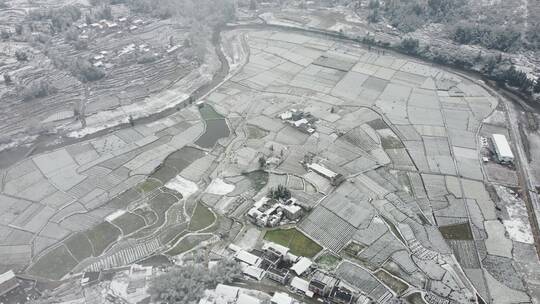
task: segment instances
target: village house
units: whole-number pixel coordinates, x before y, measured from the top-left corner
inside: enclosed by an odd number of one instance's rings
[[[312,163],[307,165],[308,169],[312,170],[314,172],[324,177],[330,181],[331,185],[336,186],[340,185],[345,179],[343,175],[339,173],[335,172],[320,164],[314,163]]]
[[[339,282],[339,279],[331,276],[321,271],[316,271],[309,284],[309,290],[318,295],[323,297],[327,297],[333,289]]]
[[[6,294],[19,286],[19,283],[13,271],[11,270],[10,270],[0,275],[0,296],[2,296]]]

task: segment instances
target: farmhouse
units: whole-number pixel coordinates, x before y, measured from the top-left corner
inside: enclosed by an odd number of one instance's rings
[[[236,302],[236,304],[260,304],[260,300],[252,296],[243,293],[241,294],[240,294]]]
[[[509,144],[505,136],[501,134],[493,134],[492,136],[495,153],[497,158],[500,163],[513,163],[514,159],[514,156],[511,149]]]
[[[290,285],[294,291],[300,294],[302,294],[308,297],[313,297],[314,293],[313,292],[309,290],[309,282],[299,277],[293,277],[290,283]]]
[[[244,250],[241,250],[236,253],[235,258],[237,260],[246,264],[251,265],[257,267],[261,264],[261,259],[255,255],[248,252]]]
[[[329,295],[330,293],[339,282],[339,280],[321,271],[317,271],[312,278],[309,284],[309,290],[316,294],[324,297]]]
[[[315,132],[315,128],[313,124],[316,120],[311,114],[306,112],[300,111],[296,109],[292,109],[278,115],[278,117],[285,122],[289,123],[292,126],[301,131],[306,133],[311,134]]]
[[[243,273],[243,274],[248,277],[256,280],[259,281],[264,277],[264,270],[254,266],[248,265],[242,269]]]
[[[313,264],[311,260],[305,257],[301,257],[291,268],[291,270],[295,272],[296,274],[300,276],[301,275],[308,270],[311,266]]]
[[[266,276],[270,279],[284,285],[288,283],[289,277],[289,270],[284,269],[280,269],[272,267],[266,272]]]
[[[267,197],[263,197],[258,201],[254,203],[254,205],[247,213],[248,218],[255,224],[262,227],[277,227],[282,221],[285,218],[291,221],[298,220],[302,215],[302,208],[296,204],[296,200],[290,199],[286,201],[271,199]]]
[[[18,281],[13,271],[11,270],[0,275],[0,296],[1,296],[18,287],[19,285]]]
[[[348,304],[352,303],[353,299],[353,295],[350,291],[346,289],[341,287],[335,286],[331,292],[330,296],[329,297],[334,303],[339,304]]]
[[[276,292],[272,298],[271,301],[272,304],[293,304],[297,303],[295,300],[288,295],[284,293],[278,292]]]
[[[337,186],[343,182],[344,178],[342,174],[338,173],[335,172],[329,169],[322,165],[316,163],[312,163],[307,165],[308,169],[309,169],[326,178],[330,181],[333,186]]]

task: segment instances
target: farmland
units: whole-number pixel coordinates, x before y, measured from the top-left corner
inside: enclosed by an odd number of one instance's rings
[[[507,134],[513,143],[500,97],[475,78],[407,56],[318,33],[268,26],[233,26],[220,34],[228,39],[223,50],[230,69],[228,76],[199,100],[154,119],[137,121],[106,133],[28,155],[0,172],[1,234],[4,238],[1,266],[40,279],[59,280],[81,272],[115,269],[159,254],[177,261],[193,257],[203,246],[209,258],[234,254],[228,245],[232,243],[241,250],[259,249],[262,243],[273,242],[289,248],[292,255],[306,256],[365,296],[385,304],[399,295],[421,304],[425,298],[464,304],[477,296],[505,304],[508,296],[522,303],[538,298],[538,266],[532,232],[524,199],[510,189],[519,188],[515,167],[499,165],[493,158],[482,159],[486,152],[481,140],[496,132]],[[277,189],[286,189],[285,193],[297,200],[302,212],[295,219],[262,229],[246,212]],[[288,111],[308,116],[313,130],[304,130],[280,116]],[[315,163],[344,177],[340,182],[312,168]],[[492,186],[489,176],[505,183]],[[176,100],[182,95],[174,90],[169,97]]]

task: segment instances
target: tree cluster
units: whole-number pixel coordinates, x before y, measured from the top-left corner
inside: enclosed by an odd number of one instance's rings
[[[45,97],[53,93],[56,90],[45,80],[36,80],[27,85],[26,87],[21,90],[20,94],[24,101],[29,101],[34,99],[41,98]]]
[[[15,53],[15,58],[16,56],[17,61],[28,61],[29,58],[27,52],[26,52],[22,50],[17,50]]]
[[[478,44],[490,49],[495,49],[503,51],[510,51],[517,48],[521,45],[521,33],[516,29],[510,26],[506,26],[496,25],[498,26],[477,24],[466,22],[461,22],[451,28],[450,31],[451,38],[455,41],[461,44]]]
[[[173,17],[180,17],[205,24],[210,27],[216,26],[232,20],[235,13],[233,0],[124,0],[132,12],[150,15],[154,17],[165,19]]]
[[[402,39],[399,47],[405,52],[411,54],[417,54],[419,49],[419,41],[420,40],[408,37],[403,39]]]
[[[74,76],[78,78],[82,82],[89,82],[96,81],[101,79],[105,76],[105,72],[101,69],[92,65],[89,61],[82,58],[78,58],[70,63],[68,67],[67,67]]]
[[[76,21],[80,19],[82,15],[81,11],[78,7],[71,5],[67,5],[59,8],[41,9],[34,9],[29,12],[27,16],[28,20],[39,21],[43,21],[50,20],[52,28],[54,32],[61,32],[67,29]]]
[[[387,17],[391,25],[404,32],[412,32],[429,22],[446,22],[464,14],[464,10],[465,0],[429,0],[425,1],[413,0],[390,0],[384,1],[384,6],[377,0],[371,0],[368,5],[371,11],[370,18],[372,19],[377,17],[381,9],[385,17]]]
[[[500,63],[494,67],[491,71],[489,71],[488,77],[500,83],[516,88],[523,93],[529,95],[534,92],[535,88],[535,83],[533,80],[529,79],[526,73],[522,71],[516,69],[515,65],[509,65],[506,63]]]
[[[231,259],[221,260],[217,265],[209,269],[202,263],[189,263],[185,265],[177,267],[153,279],[148,290],[152,298],[156,303],[183,304],[197,303],[204,294],[204,290],[213,288],[221,283],[230,283],[242,277],[242,271],[240,265],[235,261]]]
[[[291,193],[289,189],[284,186],[280,184],[277,187],[273,188],[270,189],[267,195],[268,198],[277,199],[281,199],[286,200],[290,198],[291,198]]]

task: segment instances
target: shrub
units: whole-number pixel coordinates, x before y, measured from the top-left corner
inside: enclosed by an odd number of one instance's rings
[[[4,73],[3,76],[5,85],[6,84],[7,85],[12,83],[12,79],[10,75],[8,73]]]
[[[32,82],[28,85],[21,91],[21,95],[23,99],[23,100],[28,101],[38,98],[42,98],[47,96],[54,92],[55,90],[47,81],[43,80],[37,80]]]
[[[89,82],[96,81],[103,78],[105,76],[105,72],[101,69],[92,65],[89,61],[81,58],[79,58],[70,64],[69,69],[73,75],[83,82]]]
[[[15,58],[16,56],[17,61],[28,61],[28,55],[25,51],[21,50],[17,50],[15,53]]]
[[[267,196],[267,197],[275,199],[288,199],[291,197],[291,193],[289,189],[282,185],[279,185],[275,188],[271,188]]]
[[[419,41],[416,39],[408,37],[401,40],[400,44],[400,48],[407,53],[412,54],[416,54],[418,53],[419,45]]]

